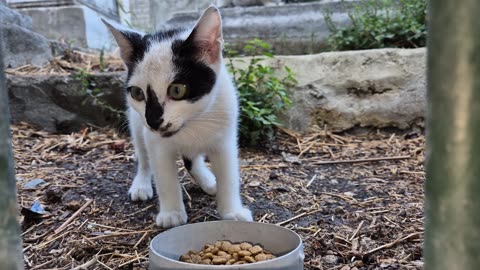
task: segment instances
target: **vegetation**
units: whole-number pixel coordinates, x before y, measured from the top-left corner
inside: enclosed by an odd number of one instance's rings
[[[349,17],[351,21],[351,25],[347,27],[341,28],[334,24],[331,12],[325,12],[325,20],[331,32],[328,42],[331,50],[351,50],[381,48],[391,47],[408,48],[422,47],[426,45],[426,0],[366,0],[354,6],[353,11],[349,12]]]
[[[273,68],[261,63],[262,60],[273,57],[270,45],[258,39],[253,39],[244,48],[245,53],[249,55],[255,55],[247,60],[245,68],[239,68],[235,66],[233,61],[230,57],[228,66],[232,74],[238,89],[241,114],[240,119],[240,144],[255,145],[260,141],[273,138],[275,134],[275,126],[281,125],[280,121],[277,116],[280,113],[285,111],[292,103],[290,98],[289,89],[298,83],[289,67],[285,66],[286,75],[280,78]],[[237,55],[236,51],[227,51],[227,55],[232,56]]]

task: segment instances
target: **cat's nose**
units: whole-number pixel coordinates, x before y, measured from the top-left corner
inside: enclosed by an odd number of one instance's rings
[[[147,123],[152,129],[157,130],[158,130],[160,126],[163,122],[164,121],[163,118],[147,118]]]
[[[168,130],[172,125],[171,123],[167,123],[161,126],[160,127],[159,131],[163,132],[168,131]]]

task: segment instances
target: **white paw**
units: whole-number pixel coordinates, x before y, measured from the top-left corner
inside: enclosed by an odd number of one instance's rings
[[[147,180],[149,181],[140,180],[136,177],[131,186],[128,192],[131,200],[134,201],[145,201],[153,197],[153,190],[152,185],[150,179]]]
[[[212,172],[208,169],[207,168],[203,168],[202,170],[193,171],[192,174],[204,192],[210,195],[215,195],[217,191],[216,179]]]
[[[178,226],[186,223],[187,221],[187,215],[184,209],[181,211],[160,211],[156,218],[156,224],[160,227],[165,228],[169,228]]]
[[[221,214],[222,219],[227,220],[246,221],[253,221],[252,213],[251,212],[248,208],[242,207],[241,208],[235,209],[235,210],[224,213]]]

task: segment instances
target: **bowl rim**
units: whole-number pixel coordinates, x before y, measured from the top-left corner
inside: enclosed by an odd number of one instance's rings
[[[153,244],[154,240],[161,234],[178,228],[190,227],[191,226],[196,226],[196,224],[215,223],[242,223],[250,225],[255,224],[259,224],[260,226],[264,226],[280,228],[287,232],[292,234],[296,237],[298,241],[298,245],[293,249],[289,252],[273,259],[265,261],[246,264],[244,265],[259,265],[272,263],[279,260],[292,255],[302,249],[303,243],[301,236],[292,230],[275,224],[264,223],[252,221],[245,221],[223,220],[219,220],[215,221],[211,221],[186,224],[163,231],[156,235],[150,242],[149,249],[150,247],[150,252],[154,253],[155,256],[160,257],[173,263],[178,263],[178,265],[190,266],[194,265],[199,266],[203,266],[200,264],[196,264],[183,262],[169,258],[160,254],[154,249]],[[239,265],[208,265],[209,268],[237,268],[238,270]],[[149,262],[151,261],[149,257]]]

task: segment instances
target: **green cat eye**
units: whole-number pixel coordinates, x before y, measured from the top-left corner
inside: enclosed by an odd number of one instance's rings
[[[145,96],[142,89],[138,87],[134,86],[133,86],[129,88],[130,94],[133,99],[137,101],[141,101],[145,100]]]
[[[187,86],[183,84],[170,84],[167,90],[168,95],[173,99],[175,100],[179,100],[183,98],[187,95],[188,91]]]

